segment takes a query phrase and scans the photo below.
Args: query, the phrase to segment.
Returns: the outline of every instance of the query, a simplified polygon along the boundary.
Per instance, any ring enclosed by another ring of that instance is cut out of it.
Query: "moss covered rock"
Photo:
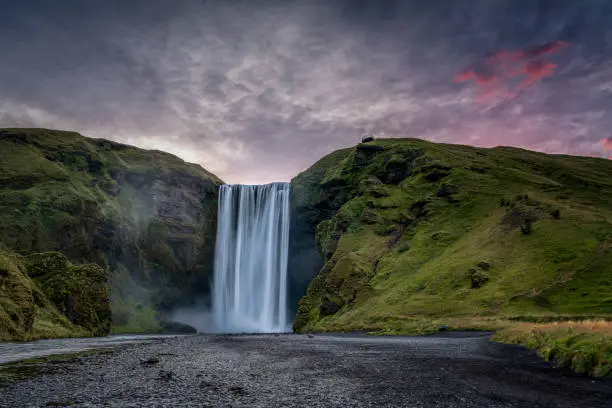
[[[111,318],[107,282],[102,269],[96,265],[72,266],[63,255],[56,253],[33,254],[25,258],[0,247],[0,340],[28,340],[41,338],[58,337],[105,335],[109,333]],[[38,276],[31,280],[30,275]]]
[[[23,338],[25,334],[31,331],[34,322],[35,312],[34,294],[33,285],[25,270],[15,255],[0,249],[0,340],[15,339]]]
[[[44,293],[48,299],[52,301],[59,311],[73,323],[84,328],[97,336],[105,335],[110,332],[111,322],[111,315],[108,280],[105,271],[97,264],[73,265],[62,255],[56,252],[47,252],[29,255],[22,260],[30,276],[35,276],[34,280]]]

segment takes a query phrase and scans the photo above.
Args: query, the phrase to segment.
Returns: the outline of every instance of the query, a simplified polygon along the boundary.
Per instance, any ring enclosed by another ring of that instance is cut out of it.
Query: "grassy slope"
[[[94,262],[109,270],[113,293],[113,313],[125,330],[140,331],[156,328],[151,305],[169,303],[180,299],[180,285],[192,287],[191,280],[208,274],[206,264],[214,234],[216,199],[206,199],[206,194],[214,195],[215,188],[223,182],[197,165],[186,163],[173,155],[156,151],[148,151],[100,139],[88,139],[76,133],[39,129],[0,129],[0,242],[21,254],[46,251],[60,251],[77,263]],[[196,214],[189,218],[182,215],[189,212]],[[164,203],[174,199],[178,205]]]
[[[327,261],[300,304],[294,327],[299,330],[365,330],[402,331],[424,322],[449,323],[476,316],[502,318],[573,315],[610,315],[612,309],[612,162],[604,159],[549,155],[513,148],[482,149],[458,145],[436,144],[414,139],[389,139],[367,144],[382,147],[381,151],[353,149],[340,152],[296,177],[292,182],[303,212],[320,215],[312,216],[320,245]],[[526,235],[521,229],[528,229],[530,223],[532,232]]]

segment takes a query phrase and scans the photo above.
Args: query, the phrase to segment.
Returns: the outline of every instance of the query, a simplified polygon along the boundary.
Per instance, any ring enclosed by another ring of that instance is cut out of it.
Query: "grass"
[[[415,139],[387,139],[335,153],[292,180],[296,214],[311,221],[311,229],[317,232],[325,264],[301,300],[294,328],[299,331],[342,331],[365,330],[380,333],[429,333],[438,331],[440,326],[461,329],[502,331],[522,320],[557,320],[578,319],[583,316],[612,317],[612,179],[612,160],[545,154],[505,147],[486,149],[459,145],[437,144]]]
[[[157,313],[152,307],[135,302],[132,300],[124,300],[120,298],[113,299],[112,308],[114,321],[110,331],[114,334],[152,333],[160,332],[161,327],[157,317]]]
[[[569,368],[577,372],[597,376],[612,376],[612,321],[602,320],[589,320],[585,321],[575,321],[557,322],[545,324],[529,323],[516,323],[500,331],[493,336],[493,340],[506,343],[520,344],[538,351],[539,355],[547,361],[554,361],[560,366]]]
[[[427,335],[447,331],[476,331],[493,332],[492,341],[509,344],[518,344],[537,351],[539,356],[545,360],[553,362],[559,367],[567,368],[576,372],[598,377],[612,376],[612,317],[608,316],[602,319],[578,321],[574,320],[554,321],[547,323],[526,322],[521,320],[538,320],[571,319],[576,317],[572,316],[557,317],[553,316],[515,316],[510,318],[484,317],[440,318],[427,319],[419,316],[405,316],[391,315],[384,318],[379,318],[346,325],[339,329],[327,326],[324,331],[367,331],[369,335],[382,336],[405,335]]]

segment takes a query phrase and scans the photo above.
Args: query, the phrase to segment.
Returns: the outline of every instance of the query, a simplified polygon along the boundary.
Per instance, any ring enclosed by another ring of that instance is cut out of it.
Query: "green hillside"
[[[148,151],[102,139],[86,138],[77,133],[40,129],[0,129],[0,244],[21,256],[50,251],[58,251],[74,264],[97,264],[105,271],[110,287],[114,326],[119,330],[130,331],[157,330],[159,314],[209,291],[208,282],[212,269],[216,223],[217,190],[222,181],[197,165],[187,163],[173,155],[157,151]],[[44,283],[38,282],[39,289],[44,292]]]
[[[415,139],[387,139],[366,143],[330,154],[292,181],[295,216],[309,225],[325,263],[301,300],[294,326],[297,331],[364,330],[400,331],[422,318],[437,322],[475,316],[486,318],[554,319],[563,316],[589,316],[612,315],[612,161],[603,159],[543,154],[515,148],[503,147],[488,149],[459,145],[437,144]]]

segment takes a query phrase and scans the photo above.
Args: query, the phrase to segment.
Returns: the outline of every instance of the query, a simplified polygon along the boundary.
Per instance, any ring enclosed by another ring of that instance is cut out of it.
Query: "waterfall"
[[[281,332],[290,331],[287,319],[287,274],[289,231],[289,201],[290,187],[289,183],[273,183],[265,185],[221,185],[218,206],[218,220],[214,270],[213,293],[213,315],[216,332]]]

